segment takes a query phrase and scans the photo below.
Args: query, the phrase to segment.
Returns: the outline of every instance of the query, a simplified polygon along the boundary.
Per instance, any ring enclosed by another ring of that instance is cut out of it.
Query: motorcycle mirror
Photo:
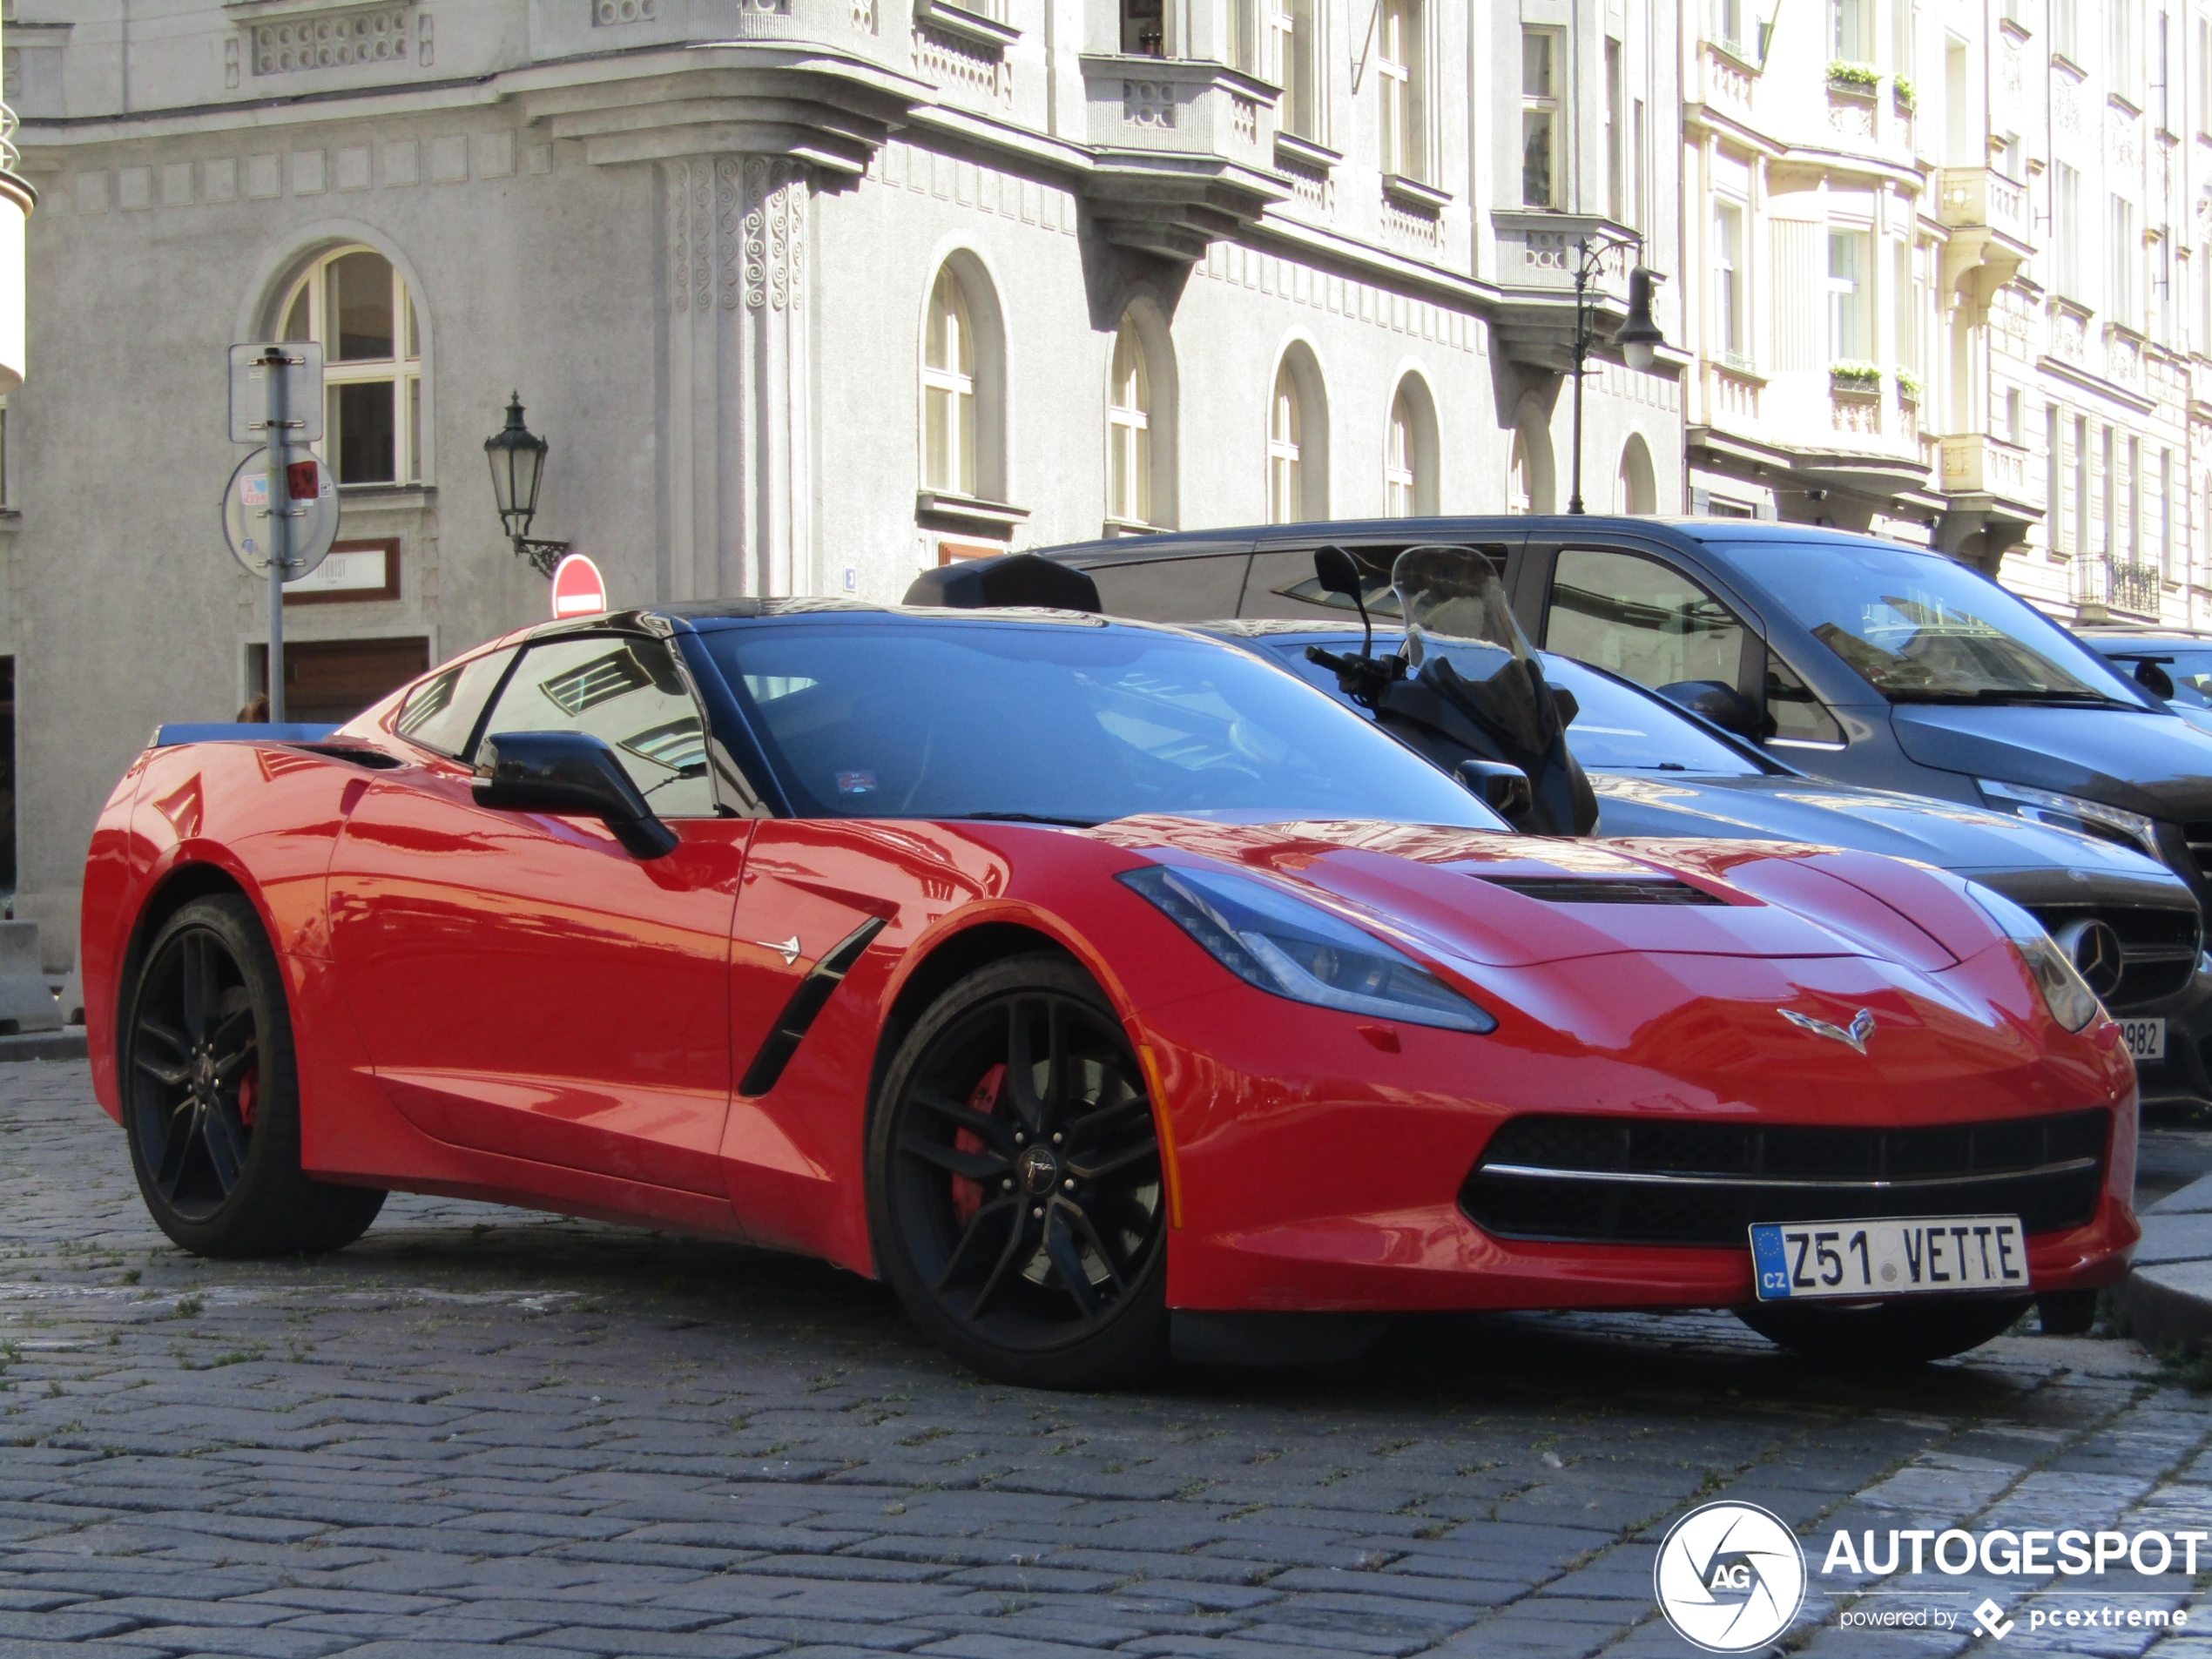
[[[1460,761],[1454,771],[1460,782],[1507,821],[1517,825],[1534,809],[1533,788],[1527,773],[1519,767],[1499,761],[1471,759]]]
[[[1372,657],[1372,626],[1364,599],[1363,585],[1358,566],[1349,553],[1340,546],[1326,545],[1317,550],[1314,556],[1316,578],[1324,590],[1350,597],[1357,608],[1362,622],[1364,633],[1362,657]]]
[[[1758,713],[1752,703],[1736,687],[1717,680],[1694,680],[1672,683],[1656,688],[1659,696],[1734,734],[1755,742],[1761,738]]]
[[[1571,726],[1579,713],[1579,701],[1572,691],[1564,687],[1554,686],[1550,689],[1562,726]]]

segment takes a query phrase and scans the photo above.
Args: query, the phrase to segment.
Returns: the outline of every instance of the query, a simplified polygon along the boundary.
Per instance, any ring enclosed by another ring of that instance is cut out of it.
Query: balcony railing
[[[2027,189],[1988,167],[1943,168],[1939,199],[1939,218],[1945,226],[1953,228],[1986,227],[2023,244],[2029,242],[2031,230]]]
[[[2007,501],[2040,509],[2043,505],[2041,479],[2029,469],[2025,448],[1984,434],[1947,435],[1941,439],[1941,489],[1947,494],[1992,494]]]
[[[1160,151],[1217,156],[1252,168],[1271,168],[1278,91],[1270,85],[1215,62],[1102,54],[1081,57],[1088,108],[1088,134],[1090,143],[1110,149]]]

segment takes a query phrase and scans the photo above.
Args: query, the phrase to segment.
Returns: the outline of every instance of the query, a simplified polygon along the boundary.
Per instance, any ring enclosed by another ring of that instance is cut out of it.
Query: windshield
[[[2132,644],[2106,648],[2104,654],[2114,658],[2121,672],[2133,674],[2135,663],[2148,660],[2157,664],[2169,677],[2175,691],[2170,701],[2185,708],[2198,709],[2212,708],[2212,650],[2188,650],[2168,645],[2145,645],[2139,648]]]
[[[887,819],[994,818],[1090,824],[1139,814],[1264,816],[1264,819],[1364,819],[1499,830],[1507,827],[1465,790],[1350,711],[1241,651],[1202,639],[1136,628],[951,617],[740,624],[705,637],[799,816]]]
[[[1662,700],[1565,657],[1539,653],[1548,683],[1574,693],[1580,711],[1568,730],[1568,748],[1585,769],[1597,771],[1671,771],[1727,776],[1763,776],[1762,769]],[[1332,696],[1341,696],[1336,672],[1305,658],[1306,639],[1265,640],[1263,644],[1284,667]],[[1330,651],[1357,652],[1360,636],[1351,634],[1321,640]],[[1386,655],[1398,643],[1393,637],[1377,634],[1376,651]]]
[[[1940,556],[1869,541],[1849,545],[1813,543],[1732,543],[1728,545],[1797,619],[1892,702],[2057,702],[2126,703],[2105,664],[2030,606],[1977,574]]]

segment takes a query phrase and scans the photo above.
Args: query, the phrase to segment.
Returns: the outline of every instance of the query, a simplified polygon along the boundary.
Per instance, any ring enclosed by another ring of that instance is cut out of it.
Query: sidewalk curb
[[[84,1060],[88,1055],[86,1037],[81,1026],[73,1029],[0,1036],[0,1063],[34,1061]]]
[[[2114,1303],[2128,1321],[2132,1336],[2149,1349],[2159,1350],[2212,1339],[2212,1177],[2206,1177],[2154,1204],[2141,1216],[2143,1236],[2136,1249],[2133,1271],[2113,1290]]]

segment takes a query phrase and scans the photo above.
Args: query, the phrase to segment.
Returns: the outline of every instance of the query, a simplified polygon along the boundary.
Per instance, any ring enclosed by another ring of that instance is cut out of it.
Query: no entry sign
[[[554,572],[551,591],[552,613],[556,619],[604,612],[608,608],[604,579],[593,561],[584,555],[571,553],[563,558]]]

